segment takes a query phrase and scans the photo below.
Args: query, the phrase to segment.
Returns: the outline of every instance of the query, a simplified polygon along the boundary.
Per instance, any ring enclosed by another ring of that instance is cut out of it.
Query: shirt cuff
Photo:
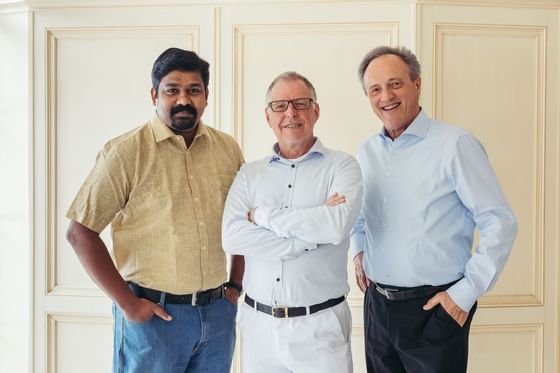
[[[449,288],[447,292],[453,301],[465,312],[469,312],[474,304],[482,294],[479,293],[476,288],[472,287],[467,280],[464,278]]]
[[[272,230],[270,220],[270,216],[273,209],[272,207],[257,207],[256,209],[255,207],[255,212],[254,216],[255,224],[259,226],[267,229]]]
[[[364,251],[365,243],[365,233],[358,233],[360,234],[356,234],[351,237],[351,241],[350,250],[353,258],[359,253]]]
[[[299,253],[316,249],[319,246],[315,243],[312,243],[295,238],[294,241],[294,248],[297,253]]]

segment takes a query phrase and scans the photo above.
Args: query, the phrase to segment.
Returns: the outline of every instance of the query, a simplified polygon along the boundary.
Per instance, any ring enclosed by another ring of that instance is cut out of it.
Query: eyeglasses
[[[272,101],[268,103],[268,107],[274,112],[284,112],[288,109],[290,102],[295,110],[308,110],[311,105],[314,101],[312,98],[298,98],[293,100],[280,100]]]

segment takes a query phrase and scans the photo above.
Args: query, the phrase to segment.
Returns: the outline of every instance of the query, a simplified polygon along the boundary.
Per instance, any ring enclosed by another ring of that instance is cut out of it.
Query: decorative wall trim
[[[544,360],[544,325],[539,323],[532,323],[530,324],[505,324],[483,325],[477,325],[473,324],[471,327],[471,336],[476,336],[498,334],[516,336],[514,335],[527,334],[532,335],[532,344],[534,347],[532,355],[535,357],[533,372],[538,373],[543,372]]]
[[[104,295],[95,288],[83,288],[60,285],[57,278],[57,218],[58,214],[57,207],[57,92],[57,67],[58,63],[57,44],[60,40],[74,38],[80,39],[106,37],[139,37],[143,34],[153,35],[157,34],[164,35],[168,34],[172,35],[183,34],[190,39],[194,51],[199,51],[199,26],[169,26],[161,27],[83,27],[49,28],[45,30],[46,42],[46,72],[45,76],[46,82],[46,112],[47,124],[46,143],[47,155],[46,159],[47,177],[47,216],[46,281],[46,294],[63,295],[102,296]]]
[[[535,58],[537,69],[534,79],[537,85],[535,131],[537,155],[535,168],[537,172],[535,176],[536,192],[534,224],[533,231],[535,232],[533,256],[535,267],[534,287],[531,294],[525,295],[491,296],[483,297],[480,303],[482,307],[539,306],[543,304],[544,262],[543,264],[545,231],[544,219],[545,183],[545,143],[544,139],[545,127],[545,103],[546,83],[545,79],[546,65],[546,27],[511,25],[446,23],[433,23],[433,64],[432,68],[433,86],[433,106],[432,111],[437,118],[442,118],[443,112],[443,62],[444,37],[449,35],[472,36],[532,38],[534,41],[536,53]]]
[[[46,336],[47,344],[47,373],[57,373],[58,371],[57,351],[59,347],[57,344],[57,328],[59,323],[95,324],[106,325],[112,325],[112,316],[103,316],[88,314],[78,314],[56,313],[48,313],[46,316],[47,332]]]

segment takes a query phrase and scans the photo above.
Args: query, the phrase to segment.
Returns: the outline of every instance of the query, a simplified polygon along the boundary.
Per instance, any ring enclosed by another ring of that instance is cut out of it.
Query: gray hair
[[[310,90],[313,99],[316,103],[317,99],[316,90],[310,81],[304,76],[294,71],[288,71],[280,74],[272,81],[267,90],[265,98],[266,103],[268,103],[270,96],[270,94],[273,88],[279,81],[284,80],[293,81],[298,80],[302,81]]]
[[[358,73],[360,81],[365,92],[366,89],[363,81],[365,72],[370,63],[376,58],[389,54],[398,56],[409,68],[409,78],[413,81],[420,77],[421,72],[419,63],[416,56],[408,49],[402,46],[398,47],[383,46],[379,46],[367,53],[361,62],[358,69]]]

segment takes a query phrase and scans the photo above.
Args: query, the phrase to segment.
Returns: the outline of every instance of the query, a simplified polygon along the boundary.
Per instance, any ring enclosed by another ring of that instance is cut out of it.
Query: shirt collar
[[[426,113],[422,109],[417,116],[407,128],[399,137],[406,136],[412,136],[420,138],[425,138],[427,134],[429,128],[429,124],[430,120]],[[379,137],[384,140],[391,140],[383,126],[379,134]]]
[[[282,160],[287,161],[294,163],[302,161],[307,158],[315,154],[323,155],[328,151],[317,137],[314,137],[315,141],[313,145],[308,152],[301,156],[295,159],[290,159],[288,160],[279,155],[280,152],[278,143],[274,144],[273,149],[274,153],[269,160],[269,163]]]
[[[159,117],[156,111],[150,123],[154,136],[156,143],[158,143],[176,135]],[[195,135],[195,139],[201,136],[208,136],[208,131],[207,126],[200,120],[197,126],[197,130]]]

